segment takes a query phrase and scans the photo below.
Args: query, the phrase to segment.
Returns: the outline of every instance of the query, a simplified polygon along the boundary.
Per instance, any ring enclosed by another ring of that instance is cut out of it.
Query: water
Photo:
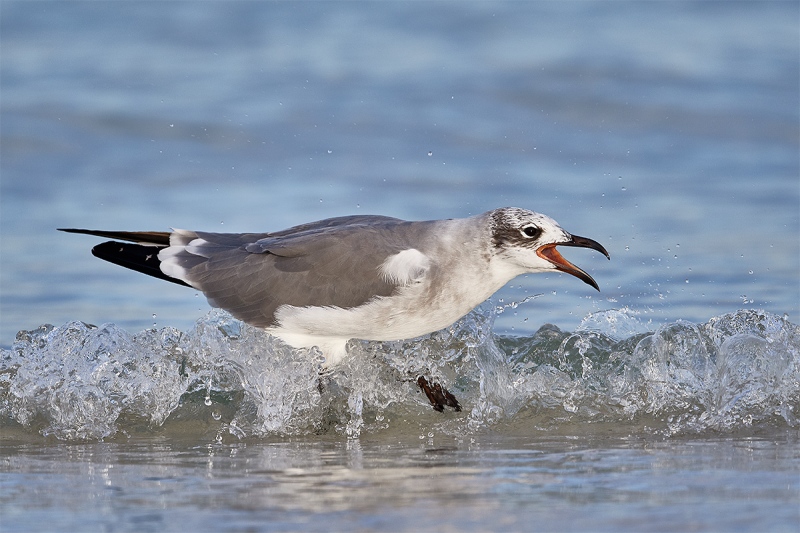
[[[194,427],[197,438],[222,442],[231,437],[334,434],[353,439],[367,433],[395,432],[446,435],[456,439],[487,432],[505,434],[548,432],[585,424],[618,424],[628,431],[662,435],[681,435],[796,427],[800,398],[800,327],[781,317],[751,310],[715,317],[703,325],[680,321],[649,332],[634,316],[615,311],[590,315],[574,333],[547,324],[531,337],[496,337],[492,331],[496,308],[485,305],[445,330],[415,340],[391,342],[351,341],[347,362],[320,376],[322,357],[317,350],[295,350],[217,310],[211,313],[185,334],[173,328],[151,329],[133,335],[112,324],[96,327],[77,322],[20,333],[12,349],[3,352],[3,403],[5,414],[27,430],[65,440],[98,440],[118,435],[159,434],[178,422],[184,437]],[[433,412],[414,381],[421,374],[443,382],[466,408],[447,417]]]
[[[797,442],[784,436],[775,440],[758,438],[656,441],[637,438],[573,438],[567,442],[559,437],[478,439],[470,443],[423,447],[402,437],[377,442],[316,440],[200,445],[162,440],[76,444],[70,447],[40,446],[34,451],[15,448],[5,460],[4,502],[17,501],[12,511],[4,506],[5,531],[173,531],[194,530],[245,531],[417,530],[436,526],[443,530],[554,531],[797,530],[797,455],[789,451]],[[780,468],[788,463],[796,466],[790,471]]]
[[[797,413],[800,406],[800,215],[798,3],[345,3],[74,3],[5,1],[0,6],[0,224],[0,398],[2,445],[0,527],[3,531],[62,530],[408,530],[433,526],[446,530],[526,530],[533,521],[545,530],[797,530],[800,487]],[[550,214],[569,231],[601,241],[613,258],[567,249],[568,257],[598,279],[600,295],[569,276],[522,276],[451,329],[399,343],[352,343],[350,360],[330,376],[317,376],[318,354],[286,350],[261,333],[208,309],[201,295],[99,262],[88,253],[93,239],[54,232],[57,227],[158,230],[175,227],[221,231],[264,231],[344,213],[376,213],[412,219],[464,216],[504,205],[518,205]],[[412,381],[419,371],[442,380],[461,400],[463,412],[435,413]]]
[[[494,319],[502,308],[486,304],[445,330],[412,341],[350,343],[351,356],[333,372],[319,376],[320,354],[314,350],[293,350],[222,312],[210,312],[187,333],[169,327],[132,334],[112,324],[96,327],[77,322],[20,333],[0,368],[0,404],[3,410],[5,496],[0,501],[13,530],[154,530],[213,526],[223,530],[411,530],[445,522],[450,529],[526,531],[532,519],[545,530],[666,531],[677,529],[793,530],[800,515],[800,440],[797,432],[800,403],[800,326],[766,312],[742,311],[716,317],[701,325],[679,320],[651,331],[630,312],[610,311],[589,315],[574,333],[547,324],[531,337],[494,335]],[[413,382],[420,373],[444,382],[465,408],[460,412],[436,413]]]

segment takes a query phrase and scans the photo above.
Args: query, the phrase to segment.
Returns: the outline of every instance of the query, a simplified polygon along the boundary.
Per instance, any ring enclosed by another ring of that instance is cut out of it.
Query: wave
[[[19,332],[11,349],[0,353],[0,428],[21,438],[42,435],[64,440],[96,440],[160,434],[219,440],[252,437],[331,434],[352,437],[415,431],[424,435],[445,434],[460,438],[489,431],[503,434],[590,431],[613,427],[626,432],[667,435],[797,428],[800,405],[800,327],[784,317],[758,310],[743,310],[715,317],[702,324],[679,321],[652,328],[628,308],[590,314],[573,333],[548,324],[529,337],[500,336],[493,332],[494,319],[503,309],[487,303],[445,330],[409,341],[387,342],[350,341],[350,356],[332,372],[320,374],[322,355],[315,349],[291,349],[263,331],[243,324],[222,311],[212,311],[187,332],[167,327],[132,334],[110,323],[98,327],[79,322]],[[415,382],[421,374],[444,385],[459,399],[464,411],[435,413]]]

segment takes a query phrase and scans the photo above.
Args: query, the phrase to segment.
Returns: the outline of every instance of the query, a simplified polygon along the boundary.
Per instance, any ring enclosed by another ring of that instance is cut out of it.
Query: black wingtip
[[[96,245],[92,250],[92,254],[96,257],[112,263],[150,276],[184,286],[191,287],[190,285],[181,280],[168,276],[161,271],[158,253],[164,247],[126,243],[115,241],[109,241]]]

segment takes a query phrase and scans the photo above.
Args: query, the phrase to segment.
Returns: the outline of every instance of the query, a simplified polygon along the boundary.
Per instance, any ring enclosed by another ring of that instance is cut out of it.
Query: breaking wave
[[[687,434],[797,427],[800,404],[800,326],[765,311],[743,310],[715,317],[700,325],[680,320],[652,329],[627,308],[588,315],[573,333],[546,324],[530,337],[495,336],[493,322],[500,310],[487,303],[445,330],[409,341],[387,342],[350,341],[350,357],[332,372],[320,375],[321,355],[317,350],[291,349],[259,329],[250,327],[217,310],[206,315],[188,333],[167,327],[132,334],[110,323],[98,327],[77,322],[20,332],[11,349],[0,352],[0,428],[23,437],[42,435],[65,440],[93,440],[159,434],[218,440],[250,437],[339,434],[351,437],[414,431],[431,436],[435,432],[460,438],[487,431],[513,434],[613,427],[629,433]],[[459,399],[464,411],[436,413],[415,383],[419,374],[440,382]]]

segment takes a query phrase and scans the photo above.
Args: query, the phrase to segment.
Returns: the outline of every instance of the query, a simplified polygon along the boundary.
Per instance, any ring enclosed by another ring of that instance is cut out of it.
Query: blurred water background
[[[800,3],[793,1],[727,2],[4,2],[0,6],[0,400],[2,440],[0,527],[3,531],[326,530],[530,530],[666,531],[707,530],[795,531],[800,520],[800,454],[797,413],[800,399]],[[353,343],[349,361],[320,388],[313,354],[286,351],[259,332],[212,312],[201,295],[99,261],[88,253],[95,239],[55,232],[58,227],[136,230],[270,231],[312,220],[354,213],[425,219],[468,216],[508,204],[542,211],[572,232],[604,243],[613,259],[571,248],[564,255],[596,277],[601,293],[564,274],[518,277],[484,306],[448,330],[406,343]],[[434,413],[406,376],[428,371],[450,385],[465,406],[464,413]]]

